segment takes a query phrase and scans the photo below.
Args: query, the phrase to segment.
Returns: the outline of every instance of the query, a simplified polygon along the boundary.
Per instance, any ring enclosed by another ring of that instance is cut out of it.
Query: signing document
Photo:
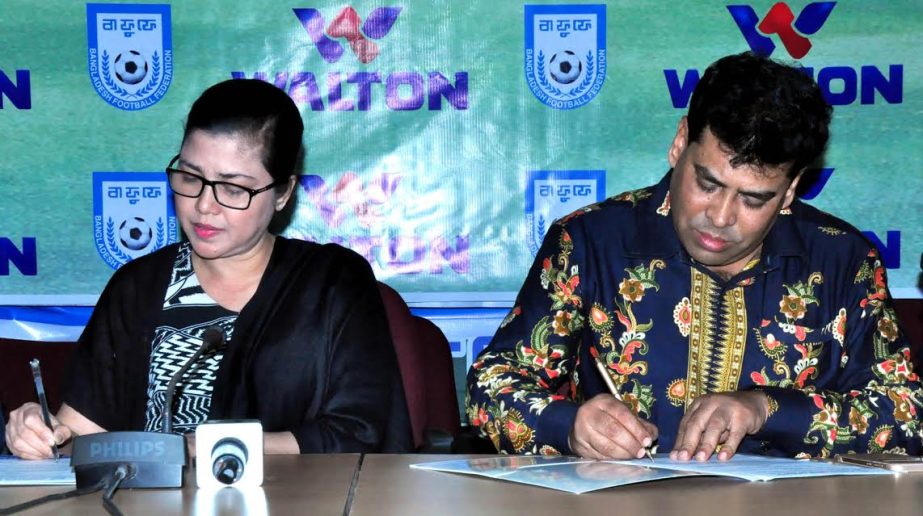
[[[859,475],[892,475],[891,471],[825,461],[801,460],[740,454],[727,461],[718,461],[715,456],[706,462],[688,462],[672,461],[667,454],[653,455],[653,461],[647,459],[625,460],[596,460],[565,456],[550,457],[538,456],[507,456],[411,464],[411,468],[475,475],[565,491],[577,494],[607,488],[656,480],[692,476],[723,476],[755,481],[765,481],[783,478]]]
[[[39,460],[23,460],[13,456],[0,455],[0,486],[58,485],[75,485],[75,476],[70,465],[70,458]]]

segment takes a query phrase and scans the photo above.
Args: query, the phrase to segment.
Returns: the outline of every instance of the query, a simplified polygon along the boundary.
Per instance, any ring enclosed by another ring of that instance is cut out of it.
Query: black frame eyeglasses
[[[245,210],[249,208],[254,196],[286,183],[286,181],[277,181],[258,189],[253,189],[229,182],[221,181],[210,181],[199,175],[182,170],[173,167],[181,155],[176,155],[165,169],[168,176],[168,182],[172,191],[177,195],[190,198],[199,198],[206,186],[210,186],[215,200],[219,205],[230,209]],[[231,200],[235,195],[247,194],[245,206],[242,197],[240,202],[236,203]],[[185,185],[182,192],[177,189],[176,185]],[[197,192],[194,194],[190,193],[197,188]],[[173,181],[182,181],[175,185]],[[227,196],[223,202],[221,196]]]

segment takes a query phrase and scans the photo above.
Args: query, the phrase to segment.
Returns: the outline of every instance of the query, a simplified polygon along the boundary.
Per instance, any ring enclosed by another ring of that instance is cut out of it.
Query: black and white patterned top
[[[195,353],[202,344],[202,334],[209,328],[217,326],[223,329],[226,342],[231,339],[238,313],[223,308],[204,292],[192,267],[190,243],[186,242],[181,245],[175,261],[170,282],[163,302],[163,324],[156,328],[153,339],[148,381],[145,431],[160,431],[163,426],[164,397],[170,380]],[[224,351],[220,349],[203,355],[191,366],[177,383],[174,395],[173,433],[184,434],[193,431],[198,424],[206,420],[210,409],[213,386]]]

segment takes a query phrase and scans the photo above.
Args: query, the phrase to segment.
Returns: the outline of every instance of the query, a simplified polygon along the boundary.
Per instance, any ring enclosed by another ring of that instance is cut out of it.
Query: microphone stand
[[[205,330],[202,336],[202,345],[171,379],[168,385],[164,398],[162,432],[168,434],[172,433],[173,423],[173,400],[177,383],[193,364],[203,355],[220,349],[225,343],[225,333],[220,327],[214,326]]]

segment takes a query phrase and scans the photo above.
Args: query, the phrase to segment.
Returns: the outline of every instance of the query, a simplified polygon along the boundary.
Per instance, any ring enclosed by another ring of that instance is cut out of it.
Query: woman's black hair
[[[236,134],[253,139],[262,148],[262,163],[275,181],[284,181],[297,172],[302,156],[303,123],[296,105],[286,93],[272,84],[256,79],[231,79],[214,85],[205,90],[192,106],[187,117],[183,138],[184,143],[192,131],[199,130],[221,134]]]

